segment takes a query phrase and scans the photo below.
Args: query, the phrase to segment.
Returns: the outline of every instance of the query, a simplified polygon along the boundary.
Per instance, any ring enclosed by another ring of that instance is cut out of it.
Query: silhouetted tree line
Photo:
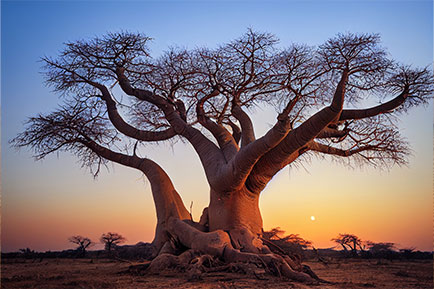
[[[433,258],[433,252],[427,252],[415,251],[415,248],[410,248],[398,249],[395,243],[391,242],[381,242],[363,241],[358,236],[351,234],[340,234],[331,240],[335,242],[342,249],[341,253],[346,257],[376,258],[379,259],[428,259]]]
[[[313,246],[312,242],[304,239],[297,234],[293,234],[285,235],[285,231],[277,227],[263,233],[263,241],[269,246],[272,251],[285,254],[289,256],[295,256],[301,259],[312,259],[320,256],[327,257],[356,257],[361,258],[396,259],[417,260],[433,258],[433,252],[427,252],[417,251],[413,248],[397,249],[395,243],[387,242],[381,242],[377,243],[370,241],[364,241],[355,235],[351,234],[340,234],[331,240],[335,242],[342,250],[328,249],[317,249]],[[21,249],[17,252],[1,253],[1,259],[28,259],[39,260],[55,258],[81,258],[85,257],[94,259],[112,257],[114,256],[121,259],[134,260],[151,260],[153,251],[151,243],[146,243],[140,242],[134,245],[118,245],[125,242],[126,238],[117,233],[108,232],[101,235],[100,241],[104,246],[104,250],[87,250],[96,244],[89,238],[78,235],[67,238],[70,242],[77,245],[77,249],[71,249],[60,251],[55,251],[37,252],[29,248],[25,248]]]
[[[126,238],[117,233],[109,232],[107,233],[103,233],[100,238],[100,243],[104,244],[104,248],[106,252],[109,256],[112,256],[114,251],[118,245],[125,242]],[[78,246],[76,249],[78,257],[86,257],[87,249],[97,244],[90,239],[90,238],[79,235],[68,237],[68,241]]]
[[[21,249],[17,252],[6,253],[2,253],[2,258],[10,258],[39,259],[41,260],[45,258],[82,258],[86,257],[95,259],[100,258],[115,257],[124,259],[137,260],[143,259],[149,261],[152,257],[152,249],[151,244],[139,242],[138,244],[121,246],[119,246],[127,240],[119,233],[107,232],[102,234],[99,240],[104,246],[104,250],[96,250],[90,251],[89,248],[93,247],[96,243],[87,237],[79,235],[75,235],[68,238],[68,241],[76,245],[76,249],[71,249],[60,251],[35,252],[29,248]]]
[[[15,252],[5,253],[1,253],[1,259],[23,259],[30,260],[28,259],[37,260],[47,259],[66,258],[83,258],[83,255],[76,249],[71,249],[60,251],[52,251],[38,252],[28,249],[33,253],[25,253],[21,251]],[[134,260],[152,260],[152,247],[150,243],[145,243],[141,242],[134,245],[130,245],[118,246],[112,251],[116,252],[116,257],[121,259]],[[95,259],[102,259],[106,258],[111,257],[106,250],[87,250],[85,256],[86,258]]]

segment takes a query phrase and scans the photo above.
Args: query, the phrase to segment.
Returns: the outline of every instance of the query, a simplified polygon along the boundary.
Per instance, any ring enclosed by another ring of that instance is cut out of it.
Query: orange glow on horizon
[[[285,169],[275,177],[262,194],[260,200],[260,207],[264,224],[264,231],[278,226],[288,234],[293,233],[313,242],[316,248],[327,248],[336,246],[330,239],[341,233],[352,233],[364,240],[379,242],[395,242],[399,248],[414,247],[421,250],[431,250],[432,208],[430,203],[425,201],[426,196],[430,196],[429,183],[424,172],[410,169],[379,173],[373,169],[365,172],[352,171],[352,178],[345,177],[349,171],[338,165],[330,165],[327,161],[310,168],[309,175],[302,171]],[[128,169],[116,167],[116,177],[110,174],[102,175],[97,182],[90,180],[86,185],[87,192],[65,195],[48,194],[51,198],[45,198],[43,193],[39,193],[39,198],[16,207],[14,212],[9,211],[11,206],[3,208],[2,236],[7,236],[7,243],[3,242],[3,250],[12,251],[27,247],[41,251],[74,248],[67,240],[69,236],[78,234],[86,236],[97,242],[102,233],[110,231],[119,233],[126,237],[128,244],[152,241],[156,222],[155,211],[149,186]],[[187,208],[193,200],[193,218],[198,221],[203,208],[208,204],[208,194],[205,182],[194,187],[187,179],[181,177],[174,180]],[[20,202],[19,193],[15,193],[16,199],[9,200],[9,204],[13,205],[13,201]],[[340,185],[333,187],[333,180],[336,176],[340,181]],[[404,176],[416,179],[418,183],[409,183]],[[412,190],[418,190],[420,197],[409,194]]]

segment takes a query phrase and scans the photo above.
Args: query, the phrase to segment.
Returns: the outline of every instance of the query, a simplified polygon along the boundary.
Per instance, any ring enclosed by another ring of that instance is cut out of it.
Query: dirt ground
[[[316,288],[339,289],[366,288],[390,288],[396,289],[419,288],[433,289],[433,260],[416,261],[346,260],[336,262],[327,266],[317,262],[306,262],[320,277],[334,283],[330,284],[305,284],[287,281],[277,278],[268,276],[262,280],[251,276],[232,273],[211,273],[203,274],[202,280],[194,281],[188,281],[186,276],[174,273],[161,276],[135,276],[125,273],[130,264],[123,262],[108,260],[76,259],[59,259],[29,260],[8,259],[1,262],[1,288],[42,288],[46,289],[53,288],[120,288],[124,289],[135,288],[261,288],[295,288],[299,289]]]

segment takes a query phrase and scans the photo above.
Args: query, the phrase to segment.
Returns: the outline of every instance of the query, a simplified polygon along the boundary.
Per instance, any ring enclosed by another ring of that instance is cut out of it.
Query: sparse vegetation
[[[268,231],[263,232],[263,238],[266,243],[272,251],[285,254],[289,256],[294,256],[297,258],[302,259],[304,256],[304,250],[308,248],[312,245],[312,242],[304,239],[297,234],[293,234],[285,235],[285,231],[280,229],[279,226]]]
[[[30,249],[31,248],[26,248],[24,249],[19,249],[20,254],[25,258],[28,259],[34,258],[36,256],[36,252],[35,251]]]
[[[358,250],[363,251],[364,251],[363,247],[362,246],[362,240],[358,237],[356,235],[350,234],[339,234],[338,236],[330,240],[341,246],[346,254],[350,254],[354,257],[358,256]]]
[[[76,250],[77,250],[77,252],[78,256],[83,257],[86,255],[86,250],[96,244],[89,239],[89,238],[81,236],[82,235],[76,235],[68,238],[68,241],[78,246]]]
[[[145,288],[166,289],[170,288],[183,289],[199,288],[204,289],[243,288],[284,289],[288,288],[299,289],[315,288],[334,289],[352,289],[375,288],[393,289],[404,288],[433,289],[432,259],[417,261],[406,261],[396,262],[391,266],[373,263],[368,260],[359,260],[349,259],[338,267],[334,263],[327,267],[318,262],[306,261],[307,265],[324,278],[333,283],[310,287],[306,285],[292,282],[269,276],[262,280],[248,275],[231,272],[223,273],[210,272],[202,274],[202,280],[189,281],[186,274],[176,275],[172,274],[154,275],[137,275],[125,274],[131,264],[105,259],[45,259],[41,262],[37,261],[25,260],[18,261],[14,259],[3,259],[2,263],[1,288],[37,288],[52,289],[89,288],[126,289]]]
[[[191,271],[179,276],[166,272],[159,276],[147,275],[143,276],[139,270],[135,274],[131,274],[131,265],[149,266],[152,254],[152,245],[148,243],[139,243],[135,245],[119,245],[116,250],[118,256],[116,260],[107,258],[106,250],[96,251],[87,251],[86,258],[77,258],[77,250],[67,250],[60,252],[37,252],[28,248],[12,253],[2,253],[2,265],[1,288],[116,288],[128,289],[141,287],[152,288],[270,288],[305,288],[307,287],[258,273],[254,277],[236,266],[228,267],[225,272],[216,273],[211,267],[201,274],[201,278],[191,281]],[[323,278],[331,282],[320,288],[335,289],[360,289],[369,287],[388,288],[408,288],[431,289],[433,284],[432,265],[433,252],[420,252],[410,248],[394,251],[393,266],[387,266],[391,261],[384,258],[382,254],[373,254],[368,258],[343,258],[339,251],[327,249],[315,249],[310,242],[297,235],[285,235],[285,231],[275,228],[269,231],[264,232],[264,237],[279,246],[279,250],[293,250],[294,243],[298,251],[302,247],[305,258],[305,266],[311,269]],[[370,243],[375,252],[385,252],[394,248],[392,243]],[[372,262],[371,258],[383,258],[382,262]],[[318,254],[329,261],[325,262],[318,260]]]
[[[100,242],[104,244],[105,251],[106,249],[109,254],[110,254],[114,248],[120,244],[124,243],[126,240],[126,238],[119,234],[118,233],[108,232],[109,233],[104,233],[100,238]]]

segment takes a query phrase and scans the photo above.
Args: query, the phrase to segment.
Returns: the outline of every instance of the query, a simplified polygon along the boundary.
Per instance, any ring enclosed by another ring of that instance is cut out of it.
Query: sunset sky
[[[98,242],[100,235],[108,231],[117,232],[126,237],[129,244],[152,241],[156,220],[149,182],[138,171],[112,164],[95,180],[86,168],[81,168],[75,157],[67,153],[55,154],[35,163],[29,150],[25,148],[17,152],[7,142],[24,128],[23,124],[28,117],[53,110],[60,102],[57,95],[44,86],[40,58],[44,56],[56,56],[65,42],[88,38],[122,30],[144,33],[154,39],[150,47],[155,58],[170,46],[193,48],[204,46],[213,47],[241,36],[248,28],[273,33],[280,39],[279,47],[289,46],[292,42],[319,45],[339,32],[380,33],[382,42],[394,60],[417,66],[431,65],[433,58],[433,1],[180,1],[43,1],[1,1],[1,149],[2,153],[1,176],[1,246],[4,253],[28,247],[38,251],[69,249],[75,247],[67,241],[68,236],[80,234]],[[289,233],[297,233],[321,249],[334,246],[330,239],[341,233],[357,234],[361,239],[377,242],[395,242],[399,248],[415,247],[420,250],[433,250],[433,107],[431,101],[429,106],[413,109],[399,122],[403,135],[409,140],[413,151],[407,167],[394,167],[382,170],[370,167],[346,167],[328,160],[312,159],[297,166],[283,169],[271,182],[261,196],[260,205],[265,230],[278,226]],[[171,177],[187,208],[193,203],[193,217],[197,220],[209,200],[209,188],[199,161],[191,146],[178,142],[176,145],[148,146],[146,156],[158,162]],[[256,135],[262,135],[275,120],[276,114],[273,109],[258,107],[252,113],[256,127]]]

